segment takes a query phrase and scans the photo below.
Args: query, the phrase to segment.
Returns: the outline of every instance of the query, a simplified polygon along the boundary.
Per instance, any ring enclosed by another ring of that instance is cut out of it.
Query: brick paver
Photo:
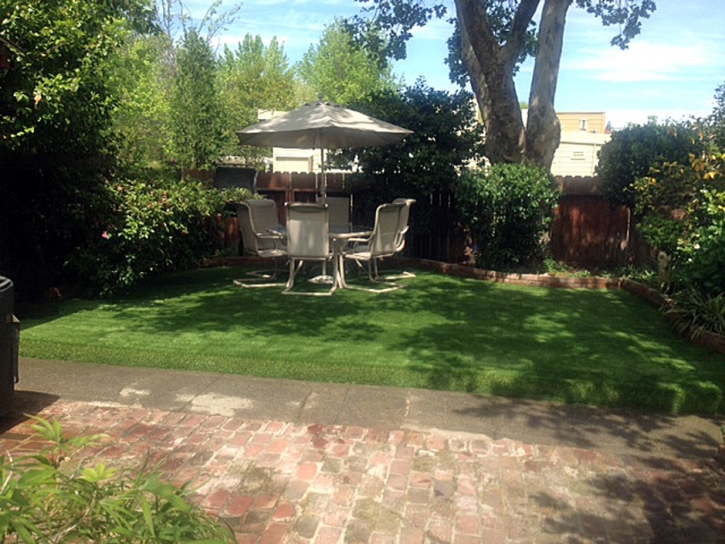
[[[325,426],[251,420],[135,408],[122,408],[74,402],[57,402],[38,414],[47,419],[58,419],[69,435],[105,432],[111,437],[100,446],[84,451],[84,455],[127,466],[142,461],[144,454],[159,462],[171,482],[196,481],[195,501],[231,525],[240,543],[298,543],[337,544],[361,542],[401,544],[414,543],[651,543],[725,543],[725,468],[721,461],[636,457],[572,448],[541,446],[477,435],[463,436],[454,433],[372,429],[334,425]],[[32,435],[29,420],[5,430],[0,437],[0,453],[31,452],[42,445]]]

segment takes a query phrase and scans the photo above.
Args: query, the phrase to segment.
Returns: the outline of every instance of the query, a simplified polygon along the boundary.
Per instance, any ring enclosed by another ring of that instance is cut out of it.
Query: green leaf
[[[145,497],[141,496],[141,504],[140,504],[145,522],[152,537],[156,536],[153,519],[152,515],[151,510]]]
[[[117,471],[111,468],[106,468],[105,464],[101,462],[92,468],[87,468],[82,471],[82,479],[92,483],[98,483],[113,478]]]

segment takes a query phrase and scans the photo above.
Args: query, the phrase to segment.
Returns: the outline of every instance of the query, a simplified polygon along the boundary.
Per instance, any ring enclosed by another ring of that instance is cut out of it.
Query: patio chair
[[[283,294],[288,294],[314,296],[331,296],[335,291],[338,283],[337,260],[332,256],[329,233],[329,210],[327,205],[307,203],[287,203],[287,254],[289,258],[289,278]],[[325,263],[332,260],[333,270],[333,276],[330,289],[326,292],[314,291],[293,291],[296,277],[305,261],[319,261]]]
[[[279,225],[276,219],[276,204],[270,200],[249,200],[237,204],[237,215],[245,254],[256,256],[265,259],[271,259],[274,266],[272,271],[259,271],[251,272],[250,275],[259,279],[274,279],[278,276],[277,261],[281,258],[287,258],[287,251],[284,245],[284,238],[279,234],[275,234],[269,229],[273,229],[275,225]],[[249,281],[235,280],[234,283],[245,288],[283,286],[284,282],[253,283]],[[272,206],[274,210],[274,223],[270,213]]]
[[[331,231],[348,229],[350,224],[350,198],[346,197],[339,197],[317,196],[317,204],[327,204],[329,212],[329,223]],[[326,263],[322,263],[322,277],[326,282],[329,277],[327,274]]]
[[[277,209],[277,205],[275,201],[270,199],[251,199],[243,202],[250,210],[253,223],[258,232],[268,234],[275,231],[280,231],[282,227],[280,223]],[[279,240],[276,245],[279,245]]]
[[[398,242],[398,234],[401,210],[406,205],[402,203],[381,204],[376,210],[375,223],[372,234],[367,238],[351,239],[352,248],[345,252],[344,258],[360,263],[366,263],[368,276],[371,282],[385,286],[383,289],[348,286],[349,288],[373,292],[386,292],[399,289],[405,286],[387,280],[379,276],[377,266],[378,260],[395,255]]]
[[[397,198],[392,201],[395,204],[403,203],[400,213],[395,254],[401,253],[404,249],[406,241],[406,237],[409,230],[409,222],[410,208],[416,201],[415,199],[407,198]],[[382,277],[387,280],[403,279],[415,277],[415,274],[407,271],[397,271],[389,273]]]
[[[320,204],[327,204],[328,206],[330,219],[330,226],[333,228],[338,226],[347,228],[350,223],[350,198],[346,197],[320,197],[316,200]]]

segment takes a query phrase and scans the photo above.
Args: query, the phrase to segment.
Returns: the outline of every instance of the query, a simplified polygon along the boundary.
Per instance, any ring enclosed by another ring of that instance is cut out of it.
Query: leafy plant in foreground
[[[51,443],[50,447],[35,455],[24,456],[14,459],[8,455],[0,456],[0,542],[47,543],[97,542],[102,543],[163,543],[196,542],[210,544],[237,542],[232,532],[217,523],[199,507],[191,505],[186,499],[189,493],[188,485],[178,488],[163,481],[160,474],[144,465],[138,470],[117,470],[100,462],[91,467],[78,466],[72,470],[64,464],[67,456],[85,446],[97,443],[106,435],[66,438],[59,423],[36,418],[33,427],[39,437]]]

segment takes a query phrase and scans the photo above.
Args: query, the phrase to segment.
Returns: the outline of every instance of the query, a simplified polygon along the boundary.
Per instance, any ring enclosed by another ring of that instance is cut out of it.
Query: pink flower
[[[107,231],[105,231],[101,234],[102,238],[107,239],[109,238],[109,235]]]

